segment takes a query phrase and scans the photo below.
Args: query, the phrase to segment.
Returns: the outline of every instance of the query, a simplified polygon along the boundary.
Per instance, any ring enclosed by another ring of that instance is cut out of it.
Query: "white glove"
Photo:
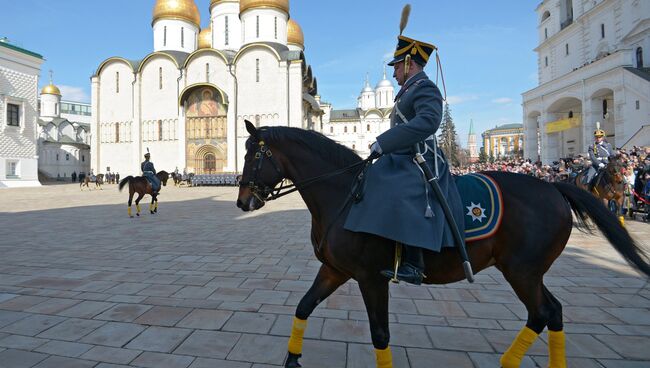
[[[378,142],[374,142],[371,146],[370,149],[371,153],[376,153],[380,155],[384,152],[383,151],[380,146]]]
[[[605,164],[603,163],[601,163],[597,166],[600,168],[604,168],[605,166]]]

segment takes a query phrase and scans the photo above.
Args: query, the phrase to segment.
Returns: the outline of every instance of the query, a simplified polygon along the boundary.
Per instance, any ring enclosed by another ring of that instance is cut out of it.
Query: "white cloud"
[[[61,92],[63,101],[64,100],[78,102],[90,102],[90,98],[84,89],[80,87],[69,86],[65,85],[58,85]]]
[[[510,98],[506,97],[501,97],[503,98],[499,98],[492,100],[493,103],[500,104],[508,104],[513,102],[514,101]]]
[[[478,100],[480,98],[476,95],[449,95],[451,96],[447,96],[447,98],[446,102],[447,102],[451,105],[456,105],[470,101]]]

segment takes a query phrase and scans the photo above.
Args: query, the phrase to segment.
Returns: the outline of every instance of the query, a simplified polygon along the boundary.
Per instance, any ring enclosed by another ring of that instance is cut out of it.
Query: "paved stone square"
[[[106,185],[104,190],[80,191],[76,184],[0,191],[0,367],[114,368],[123,367],[257,368],[282,366],[294,308],[313,280],[319,266],[309,243],[310,216],[298,195],[275,201],[256,213],[245,214],[235,207],[236,188],[163,188],[158,215],[129,219],[126,210],[127,193],[119,193],[115,185]],[[574,231],[567,248],[544,279],[548,287],[563,303],[567,334],[567,353],[570,367],[640,368],[650,366],[650,288],[644,278],[633,272],[601,236],[590,236]],[[395,367],[498,367],[498,358],[525,322],[525,310],[499,272],[493,268],[478,274],[476,284],[461,283],[427,287],[391,286],[391,330]],[[309,368],[351,368],[374,367],[374,358],[365,311],[357,285],[351,281],[320,305],[308,323],[302,365]],[[546,333],[532,347],[522,367],[547,367]],[[628,228],[637,239],[650,239],[650,225],[628,221]]]

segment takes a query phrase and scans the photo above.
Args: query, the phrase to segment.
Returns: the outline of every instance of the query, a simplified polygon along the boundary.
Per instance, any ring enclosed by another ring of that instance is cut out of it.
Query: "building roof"
[[[650,68],[643,68],[639,69],[639,68],[628,67],[624,67],[624,69],[648,81],[650,81]]]
[[[360,120],[360,114],[359,109],[347,109],[343,110],[332,110],[330,114],[330,121],[340,120],[347,121],[356,121]]]
[[[494,133],[496,132],[508,130],[523,129],[523,124],[518,123],[514,123],[512,124],[505,124],[486,131],[482,134],[490,133]]]
[[[35,57],[40,59],[44,59],[44,57],[43,56],[39,54],[25,49],[12,44],[5,38],[1,38],[3,39],[0,39],[0,46],[20,52],[27,55]]]

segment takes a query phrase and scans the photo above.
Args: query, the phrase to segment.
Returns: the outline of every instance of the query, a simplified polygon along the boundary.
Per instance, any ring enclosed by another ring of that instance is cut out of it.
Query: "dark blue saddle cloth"
[[[455,177],[456,184],[458,188],[462,200],[465,217],[465,238],[467,242],[475,241],[487,238],[493,235],[498,229],[501,222],[503,204],[502,195],[497,183],[493,179],[486,175],[476,173]]]

